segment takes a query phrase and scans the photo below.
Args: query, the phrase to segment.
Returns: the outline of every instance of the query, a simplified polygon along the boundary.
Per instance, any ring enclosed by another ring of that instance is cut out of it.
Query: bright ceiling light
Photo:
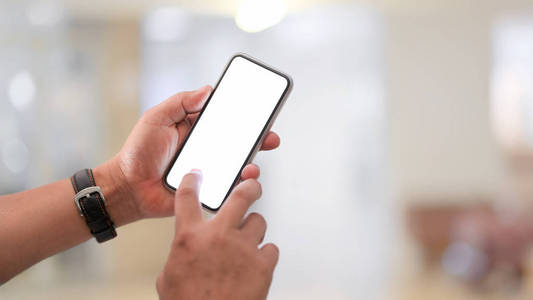
[[[8,85],[8,95],[11,103],[15,108],[19,110],[23,110],[27,109],[34,99],[36,90],[34,81],[32,76],[27,70],[22,70],[13,76]]]
[[[284,0],[243,0],[242,4],[239,7],[235,18],[235,22],[238,27],[244,31],[249,32],[259,32],[275,25],[281,21],[287,13],[287,9]]]

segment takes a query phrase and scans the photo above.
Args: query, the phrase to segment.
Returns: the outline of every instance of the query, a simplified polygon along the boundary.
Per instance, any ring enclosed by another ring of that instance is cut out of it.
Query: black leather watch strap
[[[91,233],[100,244],[117,236],[114,224],[110,218],[105,208],[105,200],[100,188],[96,184],[91,169],[84,169],[74,174],[71,178],[72,185],[76,194],[74,200],[80,213],[85,219]]]

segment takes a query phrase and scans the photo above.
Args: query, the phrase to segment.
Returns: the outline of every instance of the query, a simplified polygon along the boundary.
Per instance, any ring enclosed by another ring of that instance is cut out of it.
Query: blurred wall
[[[388,16],[387,55],[390,149],[393,176],[398,195],[403,199],[425,195],[430,196],[439,195],[460,196],[489,196],[498,193],[505,184],[505,171],[502,155],[491,130],[489,84],[491,65],[491,47],[492,11],[481,5],[455,6],[422,13],[416,11],[392,14]]]
[[[393,197],[403,211],[413,205],[445,206],[454,205],[463,206],[480,202],[501,202],[505,207],[514,201],[509,166],[509,156],[504,151],[493,131],[491,95],[493,63],[494,27],[502,17],[527,15],[533,11],[533,1],[434,1],[411,7],[400,5],[396,8],[384,9],[387,32],[385,46],[386,67],[388,140]],[[395,257],[395,291],[403,291],[390,298],[415,299],[504,299],[511,295],[476,291],[458,284],[445,275],[435,272],[423,265],[424,255],[407,231],[400,231],[399,236],[399,255]]]

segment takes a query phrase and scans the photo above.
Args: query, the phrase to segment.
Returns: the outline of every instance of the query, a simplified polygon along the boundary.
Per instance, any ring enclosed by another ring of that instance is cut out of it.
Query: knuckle
[[[257,180],[253,179],[248,179],[242,183],[234,192],[235,193],[235,197],[250,201],[256,200],[261,195],[262,191],[261,185]]]
[[[159,294],[163,293],[166,290],[171,286],[172,286],[172,282],[176,281],[178,277],[177,272],[172,270],[171,268],[170,272],[168,266],[166,266],[163,270],[159,275],[156,281],[156,289]]]
[[[193,233],[189,231],[180,231],[176,234],[172,247],[176,249],[188,249],[192,248],[192,244],[194,243],[195,237],[194,233]]]
[[[261,214],[254,212],[253,212],[249,214],[250,221],[254,220],[258,223],[260,227],[265,228],[266,228],[267,224],[266,220]]]
[[[188,198],[193,197],[196,195],[196,191],[193,188],[189,187],[180,187],[176,192],[178,198]]]
[[[190,94],[194,94],[195,91],[184,91],[177,93],[172,96],[172,98],[175,102],[176,101],[182,102],[186,97],[192,95]]]
[[[269,243],[264,246],[265,249],[269,248],[269,249],[272,253],[274,256],[273,260],[271,260],[272,267],[273,267],[277,264],[279,257],[279,251],[280,253],[278,246],[272,243]]]
[[[279,256],[279,253],[280,251],[278,246],[272,243],[268,244],[270,245],[270,248],[271,246],[274,252],[275,252],[276,256]]]
[[[246,200],[248,198],[247,193],[244,188],[243,189],[242,187],[235,190],[234,191],[234,198],[241,200]]]

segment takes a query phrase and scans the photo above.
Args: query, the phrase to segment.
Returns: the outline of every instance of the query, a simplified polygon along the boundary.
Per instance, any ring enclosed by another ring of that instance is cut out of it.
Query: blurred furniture
[[[518,212],[501,208],[496,208],[483,204],[467,206],[432,206],[414,205],[407,210],[407,219],[409,230],[422,250],[425,265],[430,268],[436,268],[473,287],[485,290],[507,290],[518,291],[525,281],[527,272],[531,273],[530,253],[533,237],[533,220],[529,217],[527,212]],[[481,204],[489,201],[480,201]]]

